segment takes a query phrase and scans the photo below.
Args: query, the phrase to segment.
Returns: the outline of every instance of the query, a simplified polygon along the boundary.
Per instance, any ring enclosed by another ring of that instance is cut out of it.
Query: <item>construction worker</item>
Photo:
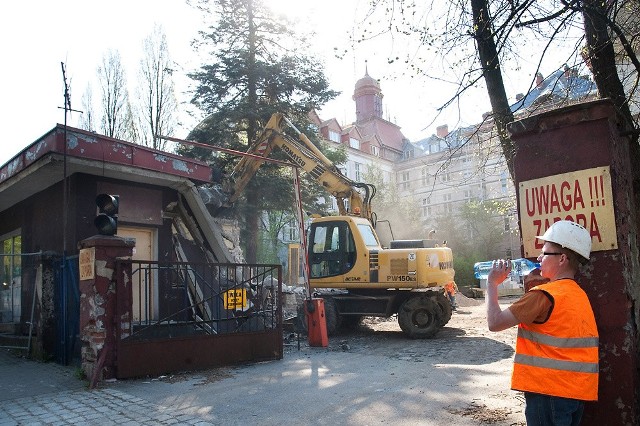
[[[511,263],[505,260],[494,260],[488,276],[486,297],[488,326],[491,331],[500,331],[518,324],[518,332],[511,388],[524,392],[526,404],[525,415],[528,426],[547,425],[579,425],[585,401],[596,401],[598,393],[598,333],[592,308],[586,294],[574,280],[580,264],[588,261],[591,249],[591,235],[585,228],[573,222],[564,220],[555,223],[541,236],[536,237],[544,242],[538,261],[541,265],[539,275],[530,277],[543,283],[533,287],[508,308],[502,310],[498,301],[497,286],[505,280],[511,271]]]
[[[456,284],[453,280],[444,286],[445,291],[449,299],[451,304],[452,310],[457,310],[456,296],[455,295],[458,289]]]

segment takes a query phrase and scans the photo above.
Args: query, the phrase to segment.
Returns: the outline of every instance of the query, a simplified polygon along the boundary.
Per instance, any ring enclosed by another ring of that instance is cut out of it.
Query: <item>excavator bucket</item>
[[[227,204],[228,199],[228,195],[222,190],[222,186],[218,184],[203,186],[198,187],[198,192],[202,200],[212,217],[216,217],[220,212]]]

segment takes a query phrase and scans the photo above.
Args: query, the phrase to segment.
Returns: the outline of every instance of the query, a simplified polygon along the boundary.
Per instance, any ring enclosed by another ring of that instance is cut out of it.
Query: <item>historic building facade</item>
[[[356,109],[356,122],[343,126],[334,118],[323,120],[314,113],[312,117],[319,129],[320,133],[328,144],[340,144],[346,147],[349,160],[342,171],[351,179],[360,180],[369,167],[374,166],[382,171],[384,182],[393,184],[401,198],[409,199],[417,205],[424,228],[430,230],[436,227],[438,217],[443,215],[456,216],[464,204],[470,201],[498,201],[510,203],[514,206],[497,218],[505,230],[501,250],[506,257],[520,258],[520,247],[515,200],[515,190],[490,114],[480,124],[450,131],[447,125],[439,126],[435,134],[413,143],[403,135],[400,127],[383,118],[382,98],[383,94],[379,83],[366,72],[364,77],[356,82],[353,97]],[[511,107],[517,118],[597,96],[594,84],[589,77],[576,75],[575,71],[565,66],[545,78],[538,74],[535,87],[525,95],[517,95],[517,101]]]

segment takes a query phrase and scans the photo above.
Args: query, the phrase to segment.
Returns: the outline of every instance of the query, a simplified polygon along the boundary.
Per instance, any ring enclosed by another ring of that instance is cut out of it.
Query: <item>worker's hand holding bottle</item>
[[[499,259],[493,261],[491,268],[488,275],[487,282],[488,286],[496,287],[506,280],[510,273],[512,268],[512,264],[510,260]]]

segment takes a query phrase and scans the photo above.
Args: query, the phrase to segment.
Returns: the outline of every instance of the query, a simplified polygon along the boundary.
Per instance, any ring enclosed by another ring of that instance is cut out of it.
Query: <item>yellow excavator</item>
[[[356,324],[363,316],[390,317],[396,313],[401,330],[411,338],[431,338],[451,319],[452,307],[443,290],[444,285],[454,280],[453,259],[451,249],[432,240],[424,239],[391,241],[388,248],[382,246],[375,230],[376,218],[371,208],[371,200],[375,194],[375,187],[369,184],[356,182],[343,175],[338,168],[319,151],[316,146],[283,115],[276,113],[271,117],[260,136],[222,183],[223,207],[232,205],[272,151],[277,148],[287,155],[291,163],[318,181],[337,201],[339,215],[313,218],[307,233],[307,255],[310,296],[323,297],[327,331],[330,336],[340,327]],[[296,138],[284,133],[285,129],[294,131]]]

